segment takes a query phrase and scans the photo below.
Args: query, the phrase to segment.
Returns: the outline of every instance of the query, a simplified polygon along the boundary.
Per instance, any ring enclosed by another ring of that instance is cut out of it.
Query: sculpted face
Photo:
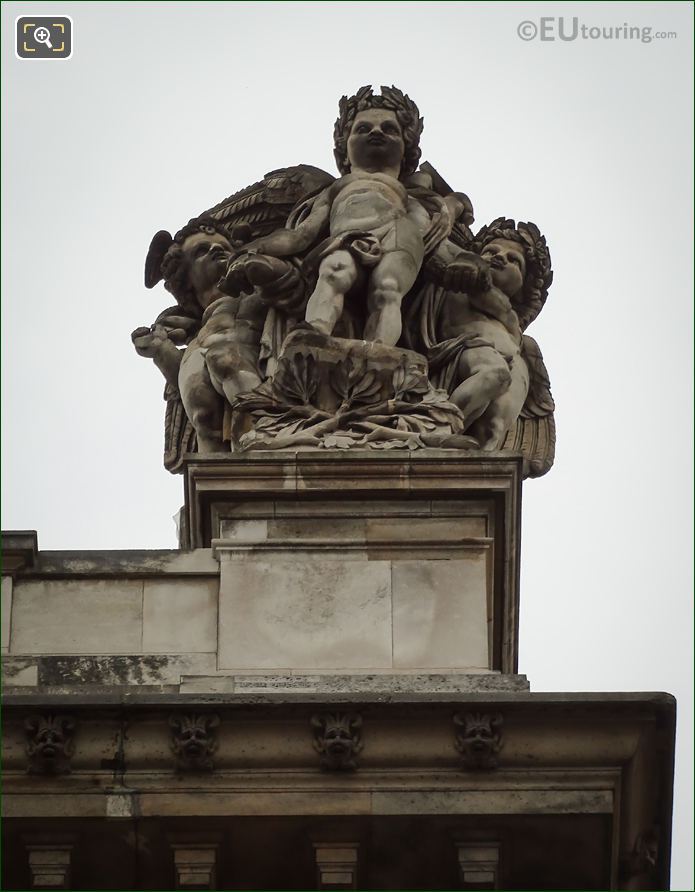
[[[526,263],[522,247],[515,241],[504,239],[495,239],[486,245],[481,255],[489,263],[491,276],[494,285],[510,298],[516,295],[522,288],[526,269]]]
[[[219,233],[201,233],[193,234],[185,239],[182,246],[182,261],[186,266],[188,272],[189,280],[197,295],[202,296],[213,288],[225,273],[228,259],[231,255],[230,244],[226,238]]]
[[[375,171],[387,168],[400,168],[404,155],[405,146],[402,129],[395,113],[385,109],[374,108],[357,113],[347,143],[348,160],[352,168],[356,167],[364,170]]]
[[[185,729],[181,735],[181,742],[182,748],[188,756],[193,757],[200,755],[204,752],[209,742],[207,733],[204,729],[197,727]]]
[[[339,755],[351,752],[353,742],[352,737],[348,730],[341,727],[329,727],[326,729],[325,738],[325,746],[327,751],[335,755]]]
[[[44,728],[37,734],[36,741],[36,749],[40,752],[42,757],[50,759],[55,758],[58,754],[64,742],[63,735],[56,729],[48,728]]]

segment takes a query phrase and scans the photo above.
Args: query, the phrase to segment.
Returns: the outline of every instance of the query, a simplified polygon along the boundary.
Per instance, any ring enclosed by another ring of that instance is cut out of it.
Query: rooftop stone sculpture
[[[527,477],[548,471],[554,458],[554,406],[539,345],[523,331],[543,307],[552,279],[550,255],[538,227],[500,217],[473,235],[473,208],[466,194],[452,190],[429,162],[418,166],[423,121],[414,102],[396,87],[382,87],[379,96],[367,85],[350,98],[342,97],[334,130],[334,153],[341,177],[304,165],[276,170],[193,219],[173,237],[164,230],[155,235],[146,258],[145,283],[150,288],[162,280],[177,302],[159,315],[152,326],[135,329],[132,337],[138,354],[152,358],[167,380],[165,466],[179,472],[184,453],[311,448],[442,448],[522,451]]]

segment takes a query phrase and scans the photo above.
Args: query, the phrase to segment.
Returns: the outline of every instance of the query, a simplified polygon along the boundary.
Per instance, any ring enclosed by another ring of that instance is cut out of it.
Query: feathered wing
[[[185,411],[178,388],[167,383],[164,395],[166,402],[165,420],[164,467],[172,473],[183,473],[183,456],[187,453],[197,452],[197,439],[195,431]]]
[[[522,453],[524,460],[524,476],[537,477],[546,473],[553,465],[555,453],[556,431],[554,415],[555,404],[551,393],[548,373],[539,346],[533,338],[524,335],[522,339],[522,356],[526,363],[529,371],[529,389],[526,400],[518,419],[506,436],[502,449]]]
[[[540,348],[535,340],[527,335],[522,335],[522,356],[526,363],[529,371],[529,390],[521,415],[526,418],[545,417],[554,412],[555,405],[550,388],[550,381]]]
[[[182,473],[183,469],[182,461],[185,454],[197,451],[197,439],[195,431],[184,409],[178,386],[173,383],[166,383],[164,398],[166,402],[165,419],[164,467],[172,473]],[[187,345],[200,330],[201,320],[185,315],[185,311],[178,304],[161,311],[154,323],[163,326],[167,331],[171,340],[179,346]]]
[[[433,191],[443,197],[453,194],[457,195],[464,205],[464,209],[459,219],[454,222],[448,237],[456,245],[467,250],[473,240],[473,235],[469,227],[474,221],[474,214],[472,202],[466,194],[452,189],[447,182],[428,160],[420,165],[419,170],[430,178]]]
[[[155,235],[150,244],[146,258],[145,265],[144,281],[147,288],[153,288],[162,278],[161,267],[163,259],[168,249],[173,243],[173,238],[169,232],[165,230],[160,230]]]
[[[263,236],[276,229],[284,226],[292,208],[300,202],[331,184],[336,178],[319,168],[308,165],[297,165],[270,171],[262,180],[235,193],[200,215],[202,217],[209,217],[219,222],[233,234],[236,227],[244,227],[250,229],[246,240]]]

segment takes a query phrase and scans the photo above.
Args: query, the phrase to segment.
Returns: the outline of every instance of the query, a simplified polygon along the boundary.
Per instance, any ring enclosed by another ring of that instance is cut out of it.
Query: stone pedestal
[[[461,674],[515,673],[519,561],[517,545],[520,490],[520,461],[514,458],[433,452],[391,455],[374,452],[344,454],[314,451],[231,459],[195,458],[186,463],[187,514],[191,545],[209,547],[220,562],[219,637],[218,669],[229,673],[277,673]]]

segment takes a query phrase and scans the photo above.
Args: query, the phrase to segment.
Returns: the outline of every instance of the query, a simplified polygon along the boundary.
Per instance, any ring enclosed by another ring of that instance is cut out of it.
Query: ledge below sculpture
[[[192,457],[186,464],[187,519],[191,545],[211,547],[220,564],[218,669],[236,672],[293,671],[305,674],[318,671],[438,673],[515,673],[518,601],[518,519],[520,488],[520,459],[503,456],[471,456],[442,451],[420,451],[404,456],[312,450],[307,452],[231,457]]]
[[[6,685],[68,689],[73,686],[147,684],[185,691],[391,692],[492,691],[528,690],[528,682],[517,671],[519,459],[496,455],[475,456],[428,450],[402,455],[312,450],[308,452],[191,458],[186,465],[187,499],[185,517],[192,551],[35,553],[32,564],[6,578],[7,613],[13,615],[5,671]]]

